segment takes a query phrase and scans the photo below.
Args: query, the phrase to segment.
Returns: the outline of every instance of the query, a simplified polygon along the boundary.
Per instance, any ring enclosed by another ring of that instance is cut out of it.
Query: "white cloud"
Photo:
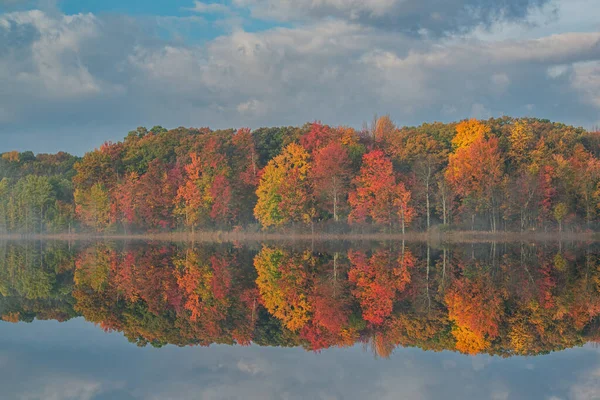
[[[0,16],[0,26],[10,33],[13,26],[20,27],[32,27],[36,32],[38,37],[32,40],[28,48],[22,49],[11,48],[10,57],[2,62],[2,79],[15,79],[33,92],[54,97],[67,97],[98,94],[101,90],[101,83],[96,80],[79,58],[79,52],[86,41],[98,35],[98,21],[92,14],[64,15],[58,18],[53,18],[40,11],[35,10],[30,12],[13,13]],[[20,69],[20,65],[26,68]]]
[[[261,115],[265,114],[267,110],[267,106],[262,102],[256,99],[251,99],[251,100],[238,104],[237,109],[240,113],[245,114],[251,113],[256,115],[257,114]]]
[[[393,10],[399,3],[397,0],[373,0],[369,1],[357,0],[321,0],[317,1],[309,0],[301,0],[297,1],[289,0],[283,0],[279,1],[271,0],[234,0],[234,4],[243,7],[250,7],[259,16],[287,20],[295,19],[304,13],[321,12],[325,15],[339,14],[347,16],[350,20],[357,20],[361,14],[365,14],[371,17],[383,17],[387,13]]]
[[[194,1],[194,7],[188,10],[203,14],[227,13],[231,10],[226,5],[218,3],[207,3],[200,1]]]
[[[268,372],[272,372],[271,368],[268,365],[264,360],[260,359],[251,360],[245,360],[243,359],[237,362],[237,367],[241,372],[253,375],[263,374]]]
[[[600,109],[600,60],[591,62],[575,64],[573,67],[573,79],[572,77],[573,87],[582,93],[587,101]]]
[[[90,380],[73,378],[57,377],[55,381],[48,379],[43,382],[34,380],[30,386],[30,389],[18,395],[20,400],[36,400],[40,399],[49,400],[91,400],[98,394],[102,392],[102,387],[101,383]]]
[[[489,27],[499,21],[522,21],[533,11],[547,4],[550,0],[510,0],[501,2],[493,0],[446,0],[442,2],[434,0],[259,0],[232,0],[236,6],[249,8],[254,17],[286,21],[337,18],[370,26],[421,35],[444,35],[449,33],[466,32],[476,27]]]
[[[562,76],[568,72],[569,70],[569,66],[565,65],[554,65],[556,66],[552,66],[548,67],[547,71],[547,75],[551,78],[558,78]]]
[[[570,390],[570,394],[569,398],[576,400],[594,400],[598,399],[598,395],[600,392],[600,369],[596,369],[587,373],[580,378],[578,382],[573,385]]]
[[[139,21],[131,18],[100,17],[89,14],[65,15],[31,11],[0,15],[0,120],[5,132],[63,132],[66,124],[78,132],[87,132],[90,125],[99,130],[114,132],[114,136],[97,139],[119,139],[127,130],[141,125],[229,127],[300,124],[312,120],[358,126],[375,113],[389,113],[401,124],[411,125],[433,120],[458,120],[469,116],[486,117],[506,113],[517,116],[527,114],[588,126],[596,122],[600,104],[599,92],[600,32],[559,33],[528,39],[497,39],[478,36],[420,37],[363,23],[365,12],[374,16],[396,8],[399,1],[361,2],[338,0],[311,1],[311,8],[359,9],[361,18],[314,19],[297,26],[253,32],[237,29],[200,45],[191,45],[178,41],[165,42],[138,28]],[[197,3],[198,10],[216,10],[222,3]],[[295,2],[283,2],[279,7],[296,8]],[[8,140],[18,143],[19,136],[12,135]]]

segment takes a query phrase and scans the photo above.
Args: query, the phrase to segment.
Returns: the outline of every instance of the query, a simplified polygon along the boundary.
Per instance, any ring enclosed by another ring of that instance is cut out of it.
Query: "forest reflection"
[[[363,344],[378,356],[388,357],[398,345],[436,351],[448,350],[471,354],[484,353],[503,356],[544,354],[597,341],[600,337],[600,258],[597,244],[520,243],[448,245],[431,246],[425,243],[340,244],[336,245],[219,244],[186,246],[176,244],[107,242],[82,244],[31,242],[0,242],[0,314],[5,322],[30,322],[36,319],[65,321],[79,315],[108,331],[121,331],[128,340],[140,346],[235,344],[285,347],[300,346],[310,351]]]

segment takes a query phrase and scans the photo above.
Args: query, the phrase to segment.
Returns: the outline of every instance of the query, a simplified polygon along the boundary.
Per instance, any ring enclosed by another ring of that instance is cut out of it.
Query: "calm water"
[[[595,344],[600,338],[600,245],[585,243],[542,243],[438,245],[415,243],[194,245],[190,246],[161,243],[131,243],[0,242],[0,377],[1,399],[232,399],[236,398],[327,399],[399,398],[412,399],[600,399],[600,353]]]

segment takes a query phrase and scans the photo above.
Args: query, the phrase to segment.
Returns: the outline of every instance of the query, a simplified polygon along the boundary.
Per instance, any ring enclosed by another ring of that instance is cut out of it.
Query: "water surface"
[[[72,242],[0,242],[0,361],[3,398],[28,399],[191,399],[280,398],[332,399],[387,398],[595,399],[600,391],[600,360],[595,344],[600,334],[600,259],[596,243],[535,243],[450,245],[390,242],[386,243],[205,244],[187,245],[166,243],[120,242],[76,243]]]

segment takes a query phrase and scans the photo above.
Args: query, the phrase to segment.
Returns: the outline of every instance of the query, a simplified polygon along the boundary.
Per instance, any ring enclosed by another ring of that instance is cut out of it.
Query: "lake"
[[[130,241],[0,241],[0,357],[2,398],[13,399],[339,399],[379,398],[384,399],[600,399],[600,354],[596,344],[600,339],[600,245],[593,242],[543,242],[495,243],[357,242],[181,243]]]

